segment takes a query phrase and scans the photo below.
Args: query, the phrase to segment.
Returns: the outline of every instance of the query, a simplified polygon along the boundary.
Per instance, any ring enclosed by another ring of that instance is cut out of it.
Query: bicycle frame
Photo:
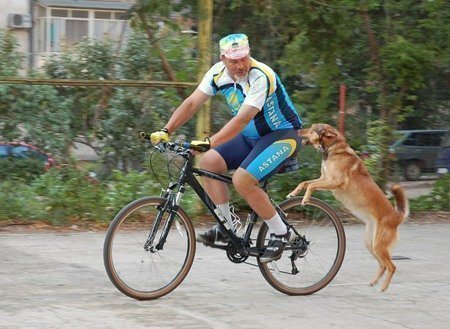
[[[240,254],[248,254],[248,248],[252,230],[257,220],[258,216],[254,211],[250,214],[245,227],[244,236],[241,238],[236,235],[233,230],[229,229],[225,219],[221,219],[215,212],[216,206],[204,189],[198,180],[195,175],[206,177],[220,181],[230,185],[232,184],[232,178],[227,176],[194,167],[192,163],[193,155],[188,152],[182,156],[185,158],[185,162],[182,168],[178,181],[175,183],[170,183],[168,188],[162,196],[168,198],[169,203],[171,203],[171,212],[175,212],[178,208],[182,196],[185,191],[185,184],[190,185],[197,195],[207,208],[218,224],[229,237],[233,245]],[[223,249],[227,249],[227,245],[213,245],[212,247]],[[173,197],[174,191],[178,185],[178,191],[175,197]],[[265,190],[267,186],[267,181],[265,181],[262,186]],[[172,223],[168,223],[169,227]]]

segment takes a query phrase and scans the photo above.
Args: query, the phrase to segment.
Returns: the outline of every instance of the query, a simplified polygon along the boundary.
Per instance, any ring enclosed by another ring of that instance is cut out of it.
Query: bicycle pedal
[[[250,247],[249,250],[249,254],[250,256],[259,257],[263,254],[262,250],[258,249],[260,248],[254,247]]]

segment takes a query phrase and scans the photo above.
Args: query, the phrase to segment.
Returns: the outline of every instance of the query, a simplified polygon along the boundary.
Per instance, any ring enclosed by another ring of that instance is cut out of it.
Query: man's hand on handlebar
[[[207,136],[204,140],[194,140],[190,142],[189,147],[192,150],[198,152],[205,152],[209,150],[211,146],[210,140]]]
[[[142,139],[150,140],[153,145],[158,148],[162,145],[163,148],[169,146],[169,148],[177,147],[181,147],[187,150],[188,149],[192,150],[194,154],[208,151],[212,147],[209,138],[207,137],[203,140],[193,140],[190,142],[174,141],[176,142],[169,142],[169,136],[168,130],[164,128],[149,135],[144,132],[139,133]]]
[[[158,144],[162,141],[166,142],[168,141],[170,136],[169,131],[165,128],[164,128],[150,134],[150,139],[153,145],[157,145]]]

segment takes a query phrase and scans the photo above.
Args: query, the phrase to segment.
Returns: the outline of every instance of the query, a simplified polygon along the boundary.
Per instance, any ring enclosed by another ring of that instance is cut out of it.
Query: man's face
[[[229,59],[224,56],[222,56],[222,60],[224,64],[225,64],[227,68],[229,73],[231,74],[233,78],[238,79],[244,78],[248,73],[250,69],[251,65],[251,62],[250,55],[248,55],[244,57],[239,59]]]

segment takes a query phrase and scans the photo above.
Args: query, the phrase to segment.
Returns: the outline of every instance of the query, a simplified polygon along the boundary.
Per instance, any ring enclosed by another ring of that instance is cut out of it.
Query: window
[[[408,146],[440,146],[442,142],[444,135],[444,133],[438,132],[424,132],[420,133],[413,133],[408,136],[405,140],[403,144],[403,145]]]
[[[77,18],[88,18],[88,16],[89,12],[85,10],[84,11],[78,10],[73,10],[72,13],[72,17]]]
[[[406,138],[403,144],[406,146],[416,146],[417,144],[417,135],[416,133],[412,133]]]
[[[123,20],[125,11],[111,10],[76,9],[45,7],[39,5],[37,11],[38,16],[36,30],[39,53],[59,52],[76,45],[84,38],[97,39],[103,39],[107,38],[118,42],[122,36],[122,31],[127,31],[128,26],[128,22]]]
[[[20,158],[28,158],[30,154],[31,153],[29,148],[25,146],[16,146],[11,148],[11,153],[13,157]]]
[[[21,146],[23,145],[19,146],[13,146],[11,149],[11,154],[13,157],[20,158],[25,159],[23,158],[30,159],[35,159],[44,162],[47,160],[46,156],[44,155],[40,152],[27,146]]]
[[[51,12],[51,16],[54,17],[68,17],[68,10],[52,9]]]
[[[100,11],[96,11],[95,14],[95,18],[98,19],[111,19],[111,12]]]
[[[65,37],[65,46],[69,47],[75,45],[80,42],[83,38],[88,36],[88,21],[76,20],[71,20],[69,19],[65,21],[66,28],[65,29],[66,34]]]

